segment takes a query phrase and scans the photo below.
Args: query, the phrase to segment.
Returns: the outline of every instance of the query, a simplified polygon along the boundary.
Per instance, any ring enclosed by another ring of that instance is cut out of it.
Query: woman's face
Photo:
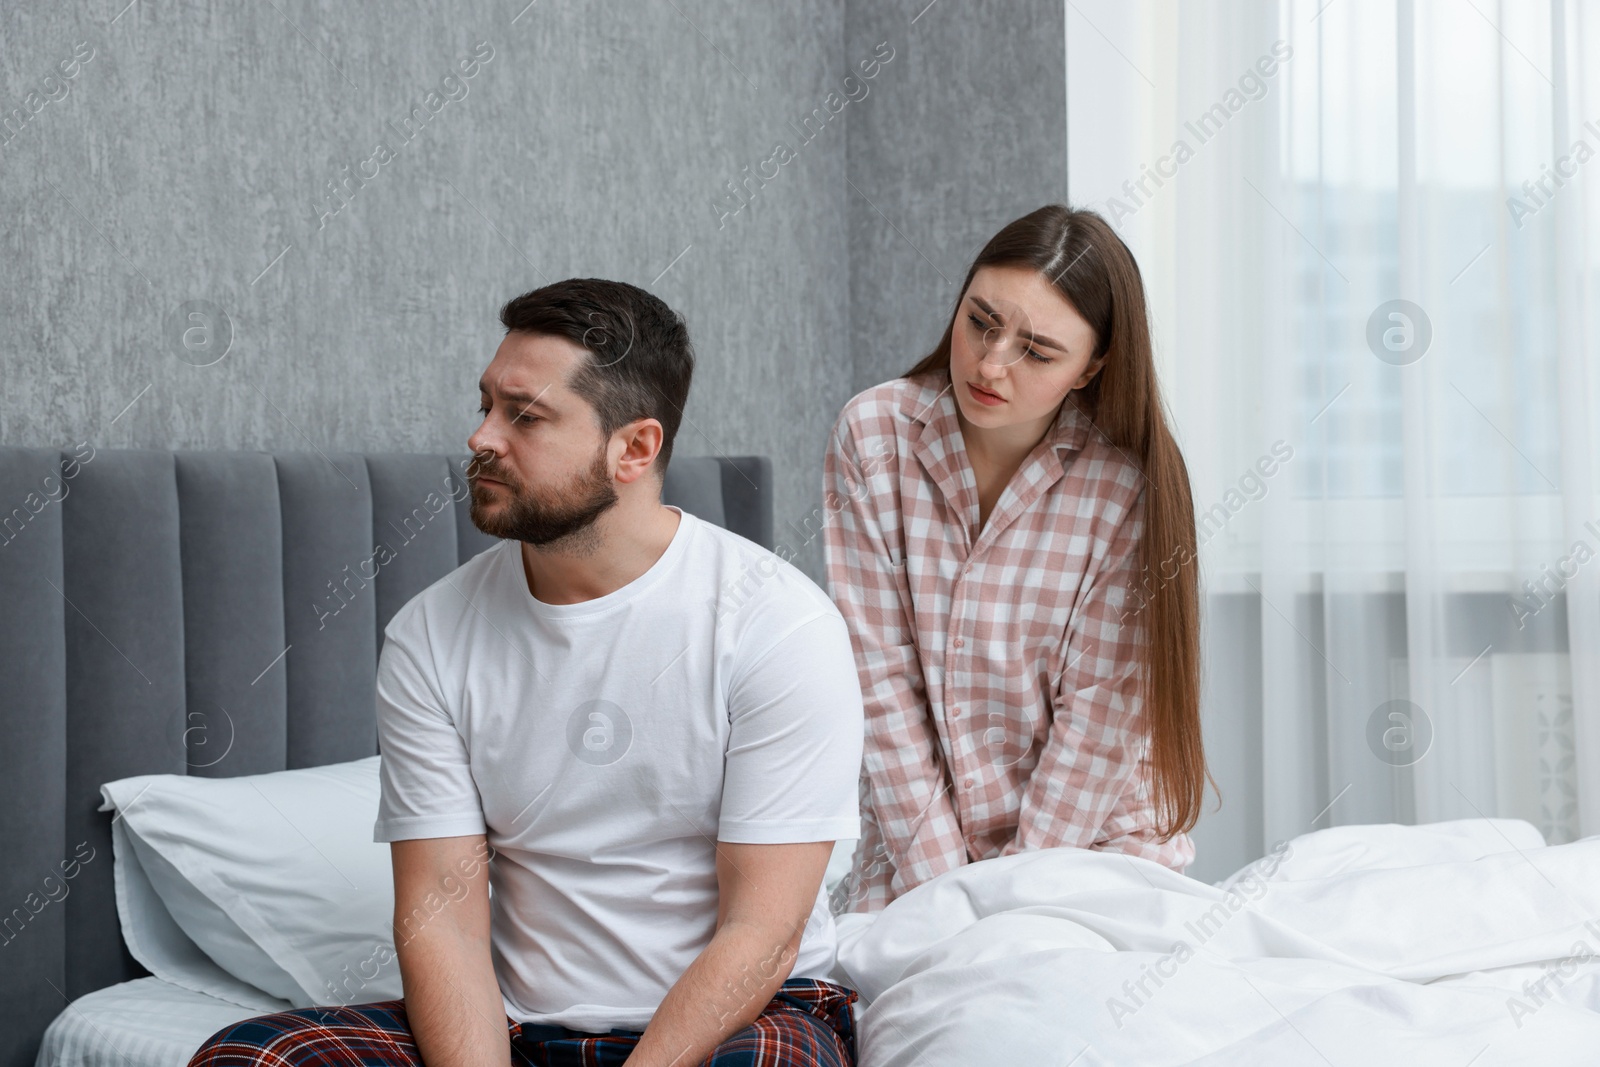
[[[1088,384],[1104,362],[1089,363],[1095,344],[1094,330],[1040,273],[1028,267],[984,266],[976,272],[962,300],[951,334],[951,380],[956,403],[968,422],[985,429],[1041,422],[1047,429],[1068,392]]]

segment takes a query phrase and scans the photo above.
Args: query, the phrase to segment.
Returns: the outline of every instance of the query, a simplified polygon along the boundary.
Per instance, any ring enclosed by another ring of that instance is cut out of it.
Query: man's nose
[[[493,462],[500,454],[498,438],[489,429],[487,420],[469,436],[467,442],[474,458],[474,471]]]

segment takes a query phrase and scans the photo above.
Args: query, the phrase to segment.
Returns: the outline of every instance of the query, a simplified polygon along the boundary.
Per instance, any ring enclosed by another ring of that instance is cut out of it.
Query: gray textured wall
[[[986,241],[1005,223],[1042,205],[1067,200],[1065,36],[1065,4],[1027,0],[975,3],[914,0],[910,4],[856,3],[847,4],[847,53],[853,56],[883,39],[908,43],[873,101],[854,116],[849,131],[850,324],[856,392],[902,373],[935,346],[945,328],[968,266]]]
[[[823,0],[763,5],[689,0],[581,4],[564,0],[314,4],[306,0],[243,4],[105,0],[85,5],[7,4],[0,16],[0,210],[5,215],[0,257],[0,442],[111,447],[447,451],[461,448],[475,421],[475,380],[498,342],[497,307],[509,296],[563,276],[606,276],[647,287],[686,315],[701,361],[677,447],[681,455],[768,453],[778,464],[777,535],[798,549],[797,564],[820,580],[820,462],[830,424],[849,395],[900,370],[937,337],[962,269],[983,238],[1008,217],[1065,193],[1062,5],[1028,0],[1003,6]],[[181,355],[175,341],[190,310],[211,316],[211,346]]]
[[[182,7],[157,2],[77,8],[11,7],[2,16],[5,104],[29,110],[26,94],[83,40],[95,54],[3,147],[5,383],[0,440],[50,445],[88,439],[112,447],[455,451],[475,424],[476,381],[500,337],[495,311],[508,296],[568,275],[606,276],[648,287],[686,315],[702,360],[678,441],[682,454],[765,453],[779,458],[780,515],[818,494],[819,476],[795,460],[820,454],[830,415],[846,399],[851,374],[845,327],[843,129],[826,125],[803,147],[788,125],[822,103],[841,76],[842,5],[825,1],[778,7],[702,3],[609,5],[435,2],[377,7],[278,0],[273,4]],[[187,301],[209,301],[232,321],[232,346],[219,362],[197,367],[173,352],[171,314]],[[742,211],[722,219],[725,185],[768,158],[780,139],[798,152]],[[475,50],[493,55],[467,79],[455,67]],[[403,125],[414,104],[429,117],[416,129]],[[339,208],[328,183],[344,180],[348,204]],[[454,71],[458,76],[431,103],[425,95]]]

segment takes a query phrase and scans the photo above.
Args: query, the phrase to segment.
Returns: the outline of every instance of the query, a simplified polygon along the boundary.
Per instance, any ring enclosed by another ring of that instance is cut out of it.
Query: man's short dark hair
[[[640,418],[656,418],[663,427],[663,441],[653,468],[659,477],[664,477],[690,387],[695,357],[684,319],[656,296],[627,283],[601,279],[567,279],[531,291],[506,302],[499,315],[507,331],[565,338],[588,351],[588,358],[573,374],[570,387],[595,409],[602,433],[608,436],[623,426]]]

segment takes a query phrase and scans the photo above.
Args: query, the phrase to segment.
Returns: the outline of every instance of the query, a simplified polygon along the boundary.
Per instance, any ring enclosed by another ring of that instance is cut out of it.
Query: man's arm
[[[508,1024],[490,953],[490,918],[486,836],[480,835],[401,840],[390,843],[395,889],[394,939],[401,972],[407,1018],[425,1067],[509,1067],[511,1060]]]
[[[805,926],[816,900],[834,843],[832,841],[774,844],[716,843],[719,898],[717,925],[710,942],[667,993],[626,1062],[631,1067],[690,1067],[701,1062],[714,1048],[757,1018],[792,971]],[[427,1067],[447,1067],[430,1061]]]

